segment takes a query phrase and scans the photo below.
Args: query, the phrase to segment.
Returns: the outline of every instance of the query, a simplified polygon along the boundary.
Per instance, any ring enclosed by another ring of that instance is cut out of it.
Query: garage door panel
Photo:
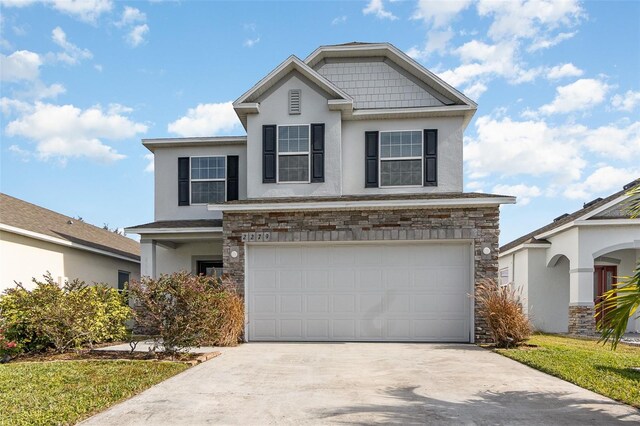
[[[252,295],[252,303],[253,311],[258,314],[273,314],[277,313],[277,295]]]
[[[329,288],[329,272],[325,269],[323,270],[310,270],[306,272],[306,276],[305,285],[306,289],[312,292],[325,290]],[[326,263],[324,267],[326,269]]]
[[[359,301],[360,305],[359,308],[359,312],[366,315],[370,315],[376,313],[382,313],[384,309],[383,308],[383,294],[359,294]]]
[[[301,339],[304,335],[302,331],[303,329],[303,321],[300,319],[282,319],[279,321],[280,329],[280,335],[282,338],[293,339]]]
[[[352,319],[334,319],[331,321],[332,325],[332,337],[340,339],[356,339],[356,321]]]
[[[346,314],[344,313],[352,314],[356,312],[356,298],[355,294],[344,294],[340,295],[334,295],[332,298],[332,308],[331,312],[338,314]]]
[[[302,295],[281,295],[279,299],[280,299],[280,312],[285,313],[303,313],[302,299]]]
[[[357,286],[358,290],[370,289],[373,290],[381,290],[383,287],[383,270],[376,268],[358,270]],[[376,266],[380,264],[378,263]]]
[[[355,270],[352,268],[347,269],[343,268],[333,268],[331,275],[332,279],[332,284],[331,289],[339,292],[350,291],[354,290],[356,286],[355,283]]]
[[[470,248],[468,244],[384,244],[374,243],[334,245],[301,243],[294,245],[252,245],[248,247],[247,270],[248,336],[250,340],[380,341],[469,341],[471,304],[467,295],[470,290]]]
[[[306,295],[307,307],[307,312],[312,314],[319,313],[325,314],[329,313],[329,295]]]
[[[331,336],[330,335],[330,321],[327,319],[308,319],[306,322],[306,336],[308,339],[325,340],[329,340]]]

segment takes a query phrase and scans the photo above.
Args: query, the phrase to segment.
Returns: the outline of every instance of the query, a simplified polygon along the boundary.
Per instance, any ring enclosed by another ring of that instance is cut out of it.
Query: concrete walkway
[[[362,343],[330,344],[261,344],[255,343],[222,350],[221,356],[190,369],[86,421],[85,425],[175,425],[238,424],[249,425],[282,424],[518,424],[526,425],[548,424],[610,424],[620,422],[640,422],[640,413],[632,408],[542,373],[499,355],[472,345],[438,344],[384,344]]]

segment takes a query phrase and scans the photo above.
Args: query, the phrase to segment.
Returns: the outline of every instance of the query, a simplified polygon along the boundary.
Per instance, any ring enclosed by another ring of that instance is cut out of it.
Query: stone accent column
[[[593,306],[569,306],[569,319],[568,330],[570,334],[583,335],[593,335],[596,331],[594,314],[595,312]]]
[[[590,267],[575,268],[570,270],[570,299],[568,329],[569,334],[586,335],[592,335],[596,333],[596,328],[594,314],[594,287],[593,274],[594,270],[591,265]]]

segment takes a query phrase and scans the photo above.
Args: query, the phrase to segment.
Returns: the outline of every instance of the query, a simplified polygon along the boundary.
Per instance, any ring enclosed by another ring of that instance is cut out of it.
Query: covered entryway
[[[471,242],[442,243],[400,242],[247,244],[246,291],[248,317],[247,336],[249,341],[431,341],[470,342],[471,310]]]

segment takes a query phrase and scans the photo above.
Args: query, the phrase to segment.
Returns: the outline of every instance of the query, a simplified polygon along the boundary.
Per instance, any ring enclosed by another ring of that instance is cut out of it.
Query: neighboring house
[[[21,282],[26,288],[32,288],[32,278],[41,279],[48,270],[57,283],[77,278],[89,283],[98,282],[107,284],[113,287],[120,288],[131,279],[140,279],[140,245],[134,240],[4,194],[0,194],[0,291],[14,286],[14,281]]]
[[[497,277],[499,204],[516,202],[512,197],[463,192],[463,133],[477,107],[475,103],[390,44],[351,43],[319,48],[303,61],[292,55],[232,104],[248,136],[142,140],[155,158],[155,222],[126,229],[141,234],[142,274],[154,276],[182,269],[200,274],[223,269],[236,283],[246,301],[246,339],[250,341],[448,341],[464,342],[486,340],[487,329],[476,315],[470,295],[479,279]]]
[[[622,190],[604,199],[600,198],[585,204],[583,208],[573,213],[560,216],[551,223],[501,247],[499,258],[501,280],[503,284],[511,283],[522,291],[525,302],[525,309],[532,319],[534,326],[541,331],[580,334],[595,333],[594,305],[600,300],[602,293],[612,288],[618,277],[631,276],[640,258],[640,219],[630,219],[627,210],[627,191],[640,183],[639,179],[624,186]],[[628,331],[640,332],[640,320],[629,320]]]

